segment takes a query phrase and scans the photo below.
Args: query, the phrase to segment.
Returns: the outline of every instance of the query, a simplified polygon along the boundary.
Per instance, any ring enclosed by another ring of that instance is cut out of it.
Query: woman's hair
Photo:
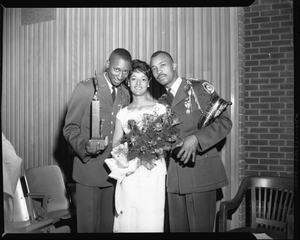
[[[128,76],[128,80],[130,78],[133,72],[135,72],[139,71],[146,75],[149,81],[151,81],[152,77],[153,77],[152,72],[150,67],[146,62],[136,59],[134,60],[132,60],[132,68]]]

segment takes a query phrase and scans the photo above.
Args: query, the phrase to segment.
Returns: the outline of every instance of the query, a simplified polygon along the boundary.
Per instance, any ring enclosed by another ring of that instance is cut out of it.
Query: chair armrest
[[[249,181],[250,180],[246,179],[244,180],[243,180],[234,198],[230,200],[221,202],[219,212],[219,231],[222,232],[226,232],[227,230],[227,219],[232,219],[232,214],[234,214],[240,205],[243,200],[249,185]]]
[[[221,202],[219,209],[219,232],[226,232],[227,230],[227,220],[228,216],[227,215],[229,207],[231,204],[231,202],[227,201],[225,202]]]
[[[29,203],[29,213],[31,218],[34,224],[35,222],[36,224],[36,215],[40,215],[44,220],[47,219],[47,211],[48,211],[47,207],[48,201],[51,197],[52,196],[45,193],[41,193],[29,192],[31,193],[27,193],[27,195]],[[32,201],[34,198],[41,199],[42,199],[42,214],[36,214],[34,210]]]
[[[287,239],[294,239],[294,214],[292,213],[288,215],[287,222]]]
[[[49,218],[41,221],[37,221],[37,222],[30,225],[26,227],[26,232],[33,232],[42,230],[52,225],[53,223],[53,219]]]
[[[29,221],[18,222],[14,222],[12,226],[5,232],[8,233],[37,233],[42,231],[45,232],[50,232],[50,228],[52,227],[54,223],[52,218],[49,218],[45,220],[37,221],[36,223],[32,223],[29,219]]]
[[[33,198],[49,198],[47,199],[51,198],[51,195],[44,193],[29,192],[28,194],[27,192],[27,196],[29,196]]]

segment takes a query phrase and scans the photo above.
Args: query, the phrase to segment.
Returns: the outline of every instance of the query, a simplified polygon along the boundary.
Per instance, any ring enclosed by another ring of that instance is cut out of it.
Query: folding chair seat
[[[26,169],[24,175],[29,194],[34,193],[44,193],[47,197],[47,205],[38,199],[32,197],[33,201],[32,203],[34,207],[34,213],[37,215],[35,216],[43,219],[52,218],[56,225],[63,224],[67,224],[71,227],[71,232],[76,232],[76,210],[71,198],[71,194],[67,190],[61,169],[56,165],[49,166],[45,166]]]

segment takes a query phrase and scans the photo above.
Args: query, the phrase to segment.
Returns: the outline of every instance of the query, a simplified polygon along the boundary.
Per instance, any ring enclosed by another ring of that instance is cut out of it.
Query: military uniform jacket
[[[130,100],[129,90],[122,84],[118,88],[117,94],[114,104],[113,102],[110,90],[107,82],[102,73],[98,78],[98,85],[99,87],[97,96],[100,101],[100,117],[105,119],[103,126],[103,136],[108,136],[109,143],[106,149],[97,156],[87,156],[86,153],[85,147],[90,138],[91,112],[91,104],[94,94],[94,87],[93,78],[84,80],[76,85],[69,102],[65,121],[65,125],[63,129],[63,133],[67,141],[71,146],[75,153],[73,168],[73,179],[79,183],[88,186],[106,187],[112,185],[111,179],[109,179],[108,174],[110,172],[104,161],[110,155],[112,148],[111,144],[112,140],[115,123],[116,114],[121,108],[128,105]]]
[[[194,134],[198,140],[197,155],[195,160],[195,164],[193,167],[183,166],[170,157],[167,178],[167,192],[184,194],[197,192],[210,191],[224,186],[228,184],[228,181],[225,169],[219,153],[215,146],[219,142],[227,136],[231,130],[232,124],[226,109],[214,122],[202,129],[198,130],[197,124],[202,114],[197,105],[192,94],[191,101],[190,114],[187,114],[186,100],[189,95],[190,86],[185,78],[182,78],[181,84],[173,100],[171,107],[172,111],[176,113],[181,123],[177,126],[180,130],[180,138],[183,139],[188,136]],[[191,81],[195,93],[202,109],[204,111],[210,99],[210,93],[204,88],[203,83],[208,82],[203,80],[198,81]],[[162,103],[166,103],[166,95],[163,95],[158,101]],[[181,141],[179,139],[174,145],[174,146]]]

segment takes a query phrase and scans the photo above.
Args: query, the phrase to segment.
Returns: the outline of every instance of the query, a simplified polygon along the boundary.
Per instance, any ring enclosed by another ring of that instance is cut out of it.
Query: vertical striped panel
[[[239,127],[240,117],[239,113],[240,107],[239,84],[239,51],[238,16],[238,8],[231,8],[229,18],[230,22],[234,22],[236,24],[230,26],[230,30],[228,33],[229,39],[228,45],[230,50],[229,53],[230,59],[230,71],[228,72],[228,76],[231,80],[229,95],[234,107],[231,107],[231,116],[233,127],[230,136],[231,141],[228,150],[227,159],[233,159],[229,162],[227,160],[226,165],[229,170],[229,180],[231,184],[226,193],[226,198],[233,197],[236,193],[238,189],[240,170],[239,161],[240,151],[239,147],[240,143],[239,141],[240,137]],[[239,226],[239,217],[237,212],[232,217],[231,227],[235,228]]]
[[[238,144],[237,139],[238,111],[238,29],[237,8],[58,8],[56,14],[56,20],[29,25],[21,26],[21,9],[4,9],[3,56],[3,83],[2,120],[3,132],[15,147],[17,152],[23,160],[24,169],[37,166],[56,164],[63,168],[69,177],[71,170],[71,152],[62,135],[62,129],[68,101],[76,84],[83,79],[93,76],[95,68],[99,74],[105,69],[106,61],[111,51],[118,47],[126,48],[132,53],[132,57],[149,62],[151,54],[158,50],[167,50],[172,56],[177,64],[177,69],[180,76],[206,79],[212,83],[221,97],[234,103],[229,109],[234,123],[233,129],[221,154],[229,177],[236,171],[238,160]],[[230,189],[225,190],[225,198],[229,198],[233,194]],[[160,92],[156,87],[153,91]]]

